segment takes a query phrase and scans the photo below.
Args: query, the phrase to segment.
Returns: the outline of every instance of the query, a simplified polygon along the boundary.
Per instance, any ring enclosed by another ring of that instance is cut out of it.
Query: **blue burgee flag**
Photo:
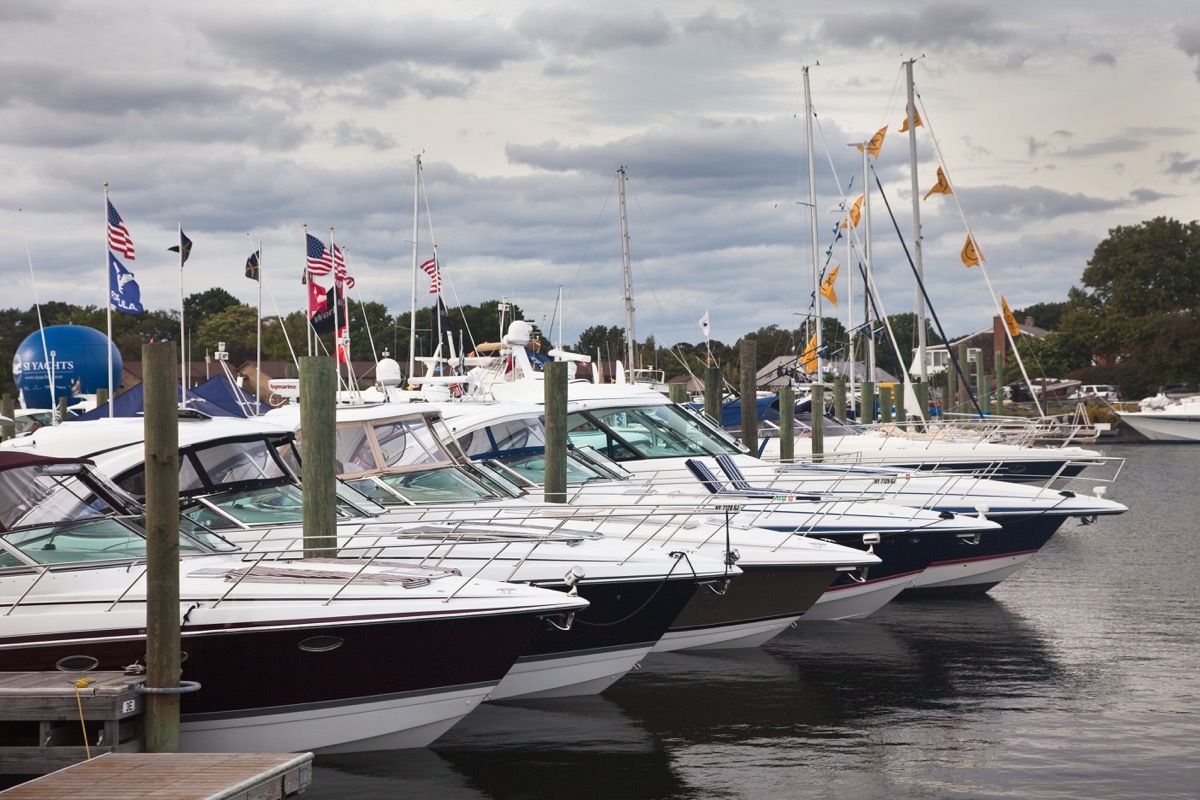
[[[140,300],[140,288],[131,272],[119,261],[113,253],[109,251],[110,283],[110,303],[112,308],[123,313],[133,314],[143,313],[144,309]]]

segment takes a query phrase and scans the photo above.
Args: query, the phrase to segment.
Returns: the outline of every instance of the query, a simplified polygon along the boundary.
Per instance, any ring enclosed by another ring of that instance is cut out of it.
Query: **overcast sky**
[[[793,327],[809,312],[813,275],[803,81],[808,66],[813,104],[819,261],[845,264],[845,239],[833,245],[833,230],[863,186],[861,155],[849,145],[890,126],[874,170],[885,190],[871,198],[872,259],[885,313],[913,311],[915,282],[882,198],[886,197],[910,251],[913,233],[908,134],[898,132],[905,115],[904,61],[911,59],[923,126],[917,131],[918,193],[925,194],[942,166],[956,192],[921,201],[924,270],[934,307],[951,337],[989,326],[994,303],[980,268],[967,270],[958,259],[969,225],[986,260],[986,275],[1012,307],[1064,300],[1108,230],[1161,216],[1195,221],[1200,190],[1200,12],[1183,2],[1104,0],[828,4],[771,2],[545,3],[462,0],[451,2],[107,2],[41,0],[0,3],[0,271],[5,281],[3,307],[29,307],[37,298],[101,306],[107,298],[102,184],[136,243],[135,273],[148,309],[178,309],[177,224],[195,243],[182,280],[187,295],[218,285],[254,305],[256,285],[242,275],[245,259],[262,241],[265,314],[302,306],[303,226],[346,247],[360,298],[407,311],[412,294],[414,156],[421,154],[425,170],[418,259],[436,242],[451,306],[507,296],[557,339],[560,319],[568,345],[591,324],[624,325],[616,169],[625,167],[637,336],[666,344],[703,339],[697,321],[708,310],[713,337],[729,343],[763,325]],[[430,304],[427,277],[419,275],[417,303]],[[845,322],[848,268],[837,282]],[[555,313],[560,286],[566,315]]]

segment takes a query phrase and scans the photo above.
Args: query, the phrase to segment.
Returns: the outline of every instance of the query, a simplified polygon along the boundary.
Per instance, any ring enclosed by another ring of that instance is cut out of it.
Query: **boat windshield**
[[[303,520],[302,488],[292,483],[278,483],[231,489],[204,495],[195,495],[185,500],[181,512],[186,520],[213,530],[275,525],[300,525]],[[369,516],[339,496],[336,506],[338,519],[355,519]]]
[[[501,498],[499,494],[458,466],[415,471],[391,472],[360,478],[348,478],[346,482],[353,488],[377,503],[390,506],[415,504],[494,501]]]
[[[22,528],[5,532],[0,535],[5,543],[36,564],[56,564],[134,559],[144,558],[146,554],[146,540],[144,534],[135,526],[113,517],[82,519],[76,521]],[[196,555],[210,552],[185,537],[180,537],[180,555]],[[0,567],[20,566],[24,563],[12,553],[0,548]]]
[[[275,443],[267,438],[222,441],[190,447],[180,451],[179,492],[181,496],[209,493],[232,487],[246,487],[262,483],[275,483],[292,481],[295,475],[285,466],[285,461],[294,457],[290,443],[284,441],[278,442],[287,455],[281,454]],[[145,469],[143,463],[121,476],[118,481],[121,488],[137,497],[145,498]]]
[[[6,470],[0,473],[0,529],[5,529],[102,517],[117,512],[80,477],[85,467],[79,464],[49,464]]]
[[[335,458],[339,475],[355,475],[380,470],[421,470],[453,463],[449,455],[441,446],[424,416],[380,421],[347,423],[338,426]]]
[[[674,405],[663,404],[590,409],[568,413],[568,440],[576,447],[590,446],[613,461],[704,456],[739,452],[732,445],[698,419]]]

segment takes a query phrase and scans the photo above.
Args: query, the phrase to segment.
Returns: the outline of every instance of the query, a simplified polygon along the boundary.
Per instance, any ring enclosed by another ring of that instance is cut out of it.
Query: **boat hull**
[[[1146,413],[1121,413],[1121,420],[1151,441],[1162,442],[1200,443],[1200,416],[1191,414],[1181,415]]]
[[[655,648],[655,652],[682,650],[729,649],[759,646],[785,630],[811,609],[839,574],[835,566],[823,565],[818,567],[775,565],[758,567],[741,563],[742,573],[722,590],[718,587],[701,589],[673,623],[667,633]]]
[[[543,613],[526,612],[416,619],[394,618],[360,622],[304,620],[239,628],[185,628],[182,637],[182,680],[199,683],[200,689],[180,696],[181,746],[186,750],[291,752],[301,750],[339,752],[426,746],[478,705],[509,671],[537,629],[545,625]],[[96,670],[119,670],[144,661],[146,650],[144,629],[81,630],[69,643],[41,640],[36,636],[0,638],[0,669],[7,671],[52,671],[63,658],[94,658]]]

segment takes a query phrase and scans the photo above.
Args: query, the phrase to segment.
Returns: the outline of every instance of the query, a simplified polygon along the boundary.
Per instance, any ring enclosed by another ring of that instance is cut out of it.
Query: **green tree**
[[[1195,382],[1200,373],[1195,351],[1200,347],[1194,338],[1200,293],[1200,222],[1184,223],[1161,217],[1133,226],[1120,226],[1109,231],[1109,236],[1097,246],[1082,275],[1083,288],[1072,288],[1059,328],[1073,352],[1088,354],[1075,368],[1082,369],[1094,363],[1111,371],[1104,382],[1121,383],[1132,398],[1153,392],[1159,384],[1171,382]]]
[[[185,323],[189,330],[198,331],[209,317],[219,313],[233,306],[241,305],[240,301],[225,289],[218,287],[213,287],[203,292],[191,294],[185,297],[183,303]]]
[[[230,364],[234,369],[247,361],[254,361],[256,353],[258,314],[257,309],[240,303],[228,307],[219,312],[209,315],[196,331],[192,344],[200,353],[207,354],[217,352],[219,344],[224,343]]]

